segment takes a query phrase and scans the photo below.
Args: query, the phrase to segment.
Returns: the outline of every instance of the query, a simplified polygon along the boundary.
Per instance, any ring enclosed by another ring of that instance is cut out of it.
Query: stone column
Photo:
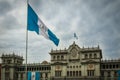
[[[22,73],[23,77],[22,76],[23,80],[26,80],[27,76],[27,74],[26,73]]]
[[[1,73],[1,80],[5,80],[5,68],[2,68]]]
[[[50,80],[50,73],[48,73],[48,80]]]
[[[85,74],[86,71],[85,66],[85,64],[81,66],[81,74],[83,77],[86,76],[86,72]]]
[[[114,80],[114,71],[111,71],[111,80]]]
[[[19,72],[18,76],[18,80],[21,80],[21,77]]]
[[[66,66],[61,66],[62,72],[61,71],[61,76],[67,76],[67,70]]]
[[[108,73],[106,71],[104,72],[105,80],[107,80]]]
[[[10,80],[14,80],[14,69],[12,68],[10,68]]]
[[[87,76],[87,65],[85,63],[84,68],[84,76]]]
[[[100,64],[97,64],[93,67],[95,67],[95,74],[94,75],[99,77],[100,75]]]

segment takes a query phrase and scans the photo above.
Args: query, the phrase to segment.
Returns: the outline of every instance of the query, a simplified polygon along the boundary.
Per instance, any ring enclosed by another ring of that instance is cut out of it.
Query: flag
[[[28,3],[28,11],[27,24],[27,30],[31,31],[35,31],[37,34],[40,34],[44,36],[45,38],[50,40],[53,41],[56,46],[58,46],[59,42],[59,39],[55,36],[57,35],[53,34],[51,30],[47,28],[47,27],[37,15],[30,5]],[[41,33],[39,33],[39,32],[40,32]]]
[[[77,37],[76,33],[74,33],[74,38],[78,39],[78,35]]]
[[[118,80],[120,80],[120,70],[117,71],[118,75]]]
[[[40,80],[40,72],[28,72],[27,75],[27,79],[30,80]]]
[[[39,27],[37,23],[38,23],[38,17],[36,13],[34,11],[30,6],[28,3],[28,9],[27,22],[27,30],[34,31],[38,34],[39,34]]]

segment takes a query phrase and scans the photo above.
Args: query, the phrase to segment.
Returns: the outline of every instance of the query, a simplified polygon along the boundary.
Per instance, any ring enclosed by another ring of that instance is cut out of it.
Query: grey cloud
[[[99,41],[100,46],[103,51],[103,53],[104,57],[113,58],[117,58],[117,56],[120,56],[120,50],[119,52],[120,43],[119,45],[120,38],[119,33],[120,35],[120,26],[119,28],[120,22],[120,18],[119,20],[120,12],[119,8],[120,6],[120,1],[118,0],[99,0],[101,1],[95,0],[58,0],[54,0],[52,1],[50,0],[46,2],[45,0],[30,0],[30,3],[37,14],[41,17],[48,27],[49,28],[53,27],[51,30],[56,34],[57,34],[60,39],[60,43],[59,47],[56,47],[51,41],[47,40],[41,36],[36,35],[34,32],[29,31],[29,52],[28,59],[29,62],[33,61],[33,62],[38,60],[40,61],[45,60],[49,60],[50,58],[49,54],[48,53],[52,48],[54,49],[68,46],[69,45],[74,41],[73,34],[75,32],[76,32],[79,38],[79,40],[77,40],[78,44],[80,47],[85,46],[93,46],[93,44],[98,44]],[[11,16],[7,14],[7,16],[2,16],[3,19],[2,19],[0,23],[1,25],[1,29],[4,33],[0,35],[0,49],[6,49],[12,48],[17,50],[20,51],[22,50],[24,57],[25,55],[25,32],[22,26],[18,21],[18,19],[15,15],[11,15]],[[22,8],[24,2],[18,1],[12,0],[14,1],[8,1],[9,3],[6,2],[5,4],[9,4],[5,7],[10,6],[12,2],[16,3],[17,4],[9,8],[8,12],[15,10],[15,12],[18,8]],[[7,13],[7,7],[6,10],[5,11],[3,10],[4,13]],[[11,35],[12,35],[13,38],[7,37]],[[9,24],[5,24],[6,21]],[[20,9],[23,14],[24,12]],[[18,28],[20,30],[17,32]],[[112,54],[116,54],[114,55],[112,57]],[[1,6],[4,7],[4,6],[5,5]],[[34,59],[38,58],[37,59],[37,60]],[[11,27],[6,27],[9,26]]]
[[[3,28],[10,29],[16,27],[17,23],[18,23],[17,20],[14,16],[10,15],[6,15],[2,21],[1,20],[0,24],[2,24],[1,28],[3,25]]]
[[[18,18],[13,14],[11,13],[16,10],[17,7],[15,5],[21,4],[17,2],[12,0],[11,1],[7,0],[4,1],[0,1],[0,12],[1,10],[0,15],[0,35],[4,35],[5,34],[9,31],[16,28],[16,29],[20,29],[19,25],[20,26],[21,26],[18,22]],[[14,6],[13,4],[14,2]]]
[[[3,33],[7,33],[6,32],[16,28],[17,29],[19,29],[18,25],[19,26],[18,24],[20,23],[18,23],[16,18],[14,16],[10,15],[6,15],[0,22],[1,26],[0,27],[0,32],[1,34],[0,35],[3,35]]]
[[[20,33],[19,34],[19,30],[18,32],[15,30],[16,31],[12,30],[9,32],[9,30],[6,34],[2,35],[1,34],[0,41],[0,45],[1,43],[0,49],[7,49],[11,48],[20,49],[21,47],[21,49],[25,47],[25,35],[24,35]],[[13,32],[14,32],[14,33],[13,34]]]
[[[8,14],[6,13],[9,12],[12,8],[12,7],[9,3],[9,2],[2,0],[4,1],[0,1],[0,15]]]

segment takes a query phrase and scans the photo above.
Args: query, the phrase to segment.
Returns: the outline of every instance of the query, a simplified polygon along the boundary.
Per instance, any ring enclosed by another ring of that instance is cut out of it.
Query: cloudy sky
[[[51,31],[56,34],[56,35],[60,40],[59,46],[58,47],[53,44],[54,43],[46,39],[42,36],[38,35],[34,32],[29,31],[28,34],[29,34],[28,45],[28,63],[41,62],[44,60],[50,61],[50,57],[49,52],[53,49],[61,49],[68,48],[73,42],[74,40],[82,49],[83,45],[85,47],[94,47],[99,45],[102,50],[104,59],[113,59],[120,58],[120,6],[120,0],[29,0],[29,2],[32,7],[38,15]],[[27,14],[27,7],[26,0],[0,0],[0,55],[3,53],[10,54],[8,53],[12,54],[14,51],[17,55],[24,56],[25,59],[26,34],[27,18],[26,20]],[[78,40],[74,39],[73,35],[74,31],[76,33],[79,39]]]

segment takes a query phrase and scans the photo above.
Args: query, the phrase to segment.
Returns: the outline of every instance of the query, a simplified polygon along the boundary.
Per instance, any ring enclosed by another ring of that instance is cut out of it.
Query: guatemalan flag
[[[76,33],[74,33],[74,38],[78,39],[78,35],[77,37]]]
[[[120,80],[120,70],[117,71],[118,75],[118,80]]]
[[[59,43],[59,40],[56,36],[56,35],[52,33],[50,29],[48,29],[44,23],[42,21],[37,15],[30,5],[28,3],[28,15],[27,19],[28,17],[27,22],[27,30],[34,31],[35,31],[38,35],[40,31],[41,35],[43,35],[45,38],[50,40],[54,42],[54,43],[57,47]]]
[[[26,79],[31,80],[40,80],[40,72],[28,72],[27,76],[28,78]]]

